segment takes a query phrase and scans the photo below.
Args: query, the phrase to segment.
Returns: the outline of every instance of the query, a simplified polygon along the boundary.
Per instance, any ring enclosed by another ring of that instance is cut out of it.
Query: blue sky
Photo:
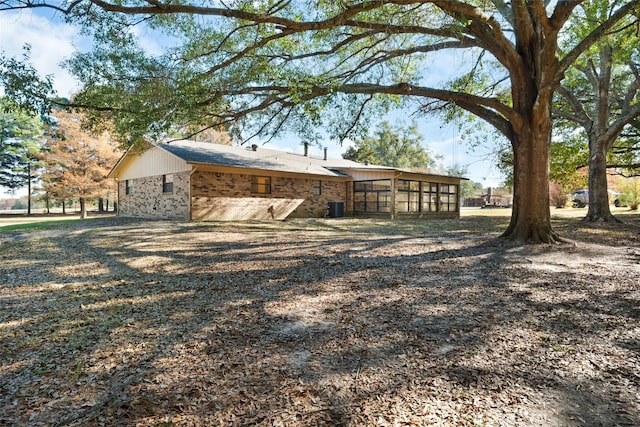
[[[31,61],[42,75],[53,75],[55,87],[60,95],[68,96],[78,88],[77,82],[60,66],[60,62],[71,56],[76,49],[84,50],[88,49],[87,42],[73,27],[65,24],[61,18],[45,13],[35,13],[29,10],[16,12],[0,12],[0,50],[9,56],[21,57],[23,45],[28,42],[31,46]],[[502,178],[489,159],[491,154],[481,149],[473,149],[460,141],[457,129],[454,125],[442,125],[436,118],[416,117],[420,132],[424,138],[424,144],[431,152],[442,156],[441,165],[446,168],[456,163],[468,166],[467,178],[482,183],[484,187],[500,185]],[[299,138],[292,137],[269,142],[269,147],[301,153],[303,149]],[[445,74],[447,69],[457,67],[464,57],[458,57],[434,65],[434,69],[427,71],[436,74]],[[328,147],[329,157],[338,157],[347,149],[346,145],[341,146],[332,141],[324,141],[323,145]],[[412,119],[409,111],[398,111],[390,114],[386,119],[392,123],[400,120],[409,125]],[[161,48],[150,35],[141,34],[144,48],[151,52],[160,52]],[[321,148],[313,148],[317,153],[321,155]]]

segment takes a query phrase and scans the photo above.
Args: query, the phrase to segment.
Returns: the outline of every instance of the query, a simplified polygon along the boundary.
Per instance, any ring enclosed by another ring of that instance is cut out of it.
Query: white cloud
[[[6,56],[21,58],[23,53],[22,47],[27,43],[31,45],[31,62],[41,75],[54,75],[54,86],[60,96],[68,96],[77,90],[77,83],[71,75],[60,67],[60,63],[71,56],[76,49],[74,44],[80,40],[80,36],[74,28],[58,20],[48,19],[28,10],[18,12],[0,12],[0,48]]]
[[[138,40],[140,46],[148,55],[160,55],[164,53],[165,49],[169,43],[167,42],[170,38],[158,32],[152,30],[142,25],[137,25],[132,30],[134,35]]]

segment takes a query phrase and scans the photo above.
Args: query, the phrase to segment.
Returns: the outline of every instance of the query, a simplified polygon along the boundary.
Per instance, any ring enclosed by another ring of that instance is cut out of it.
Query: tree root
[[[529,233],[521,233],[515,229],[509,229],[499,237],[501,238],[521,245],[528,244],[547,244],[552,245],[569,244],[573,245],[575,243],[565,239],[552,229],[548,229],[544,227],[542,228],[533,228],[527,231]]]
[[[581,222],[586,223],[610,224],[624,224],[624,222],[610,213],[605,215],[597,214],[587,214],[583,219],[582,217]]]

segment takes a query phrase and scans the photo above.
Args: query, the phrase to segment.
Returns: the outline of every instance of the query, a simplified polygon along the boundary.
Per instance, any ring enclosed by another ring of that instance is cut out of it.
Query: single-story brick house
[[[118,182],[118,211],[121,216],[199,220],[283,220],[287,218],[365,215],[384,215],[392,218],[405,216],[459,218],[459,191],[461,178],[413,172],[396,168],[362,164],[348,160],[328,158],[325,150],[323,157],[289,153],[256,146],[246,147],[182,140],[180,141],[151,143],[146,149],[131,149],[125,153],[108,175]]]

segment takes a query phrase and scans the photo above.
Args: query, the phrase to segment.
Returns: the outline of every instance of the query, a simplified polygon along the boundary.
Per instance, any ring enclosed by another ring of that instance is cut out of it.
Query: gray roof
[[[186,140],[178,140],[169,142],[159,142],[154,145],[166,151],[191,164],[203,164],[255,169],[269,171],[300,173],[339,177],[347,175],[334,169],[359,169],[369,167],[350,160],[329,158],[325,161],[323,158],[290,153],[282,151],[258,147],[254,151],[251,147],[233,146]]]

